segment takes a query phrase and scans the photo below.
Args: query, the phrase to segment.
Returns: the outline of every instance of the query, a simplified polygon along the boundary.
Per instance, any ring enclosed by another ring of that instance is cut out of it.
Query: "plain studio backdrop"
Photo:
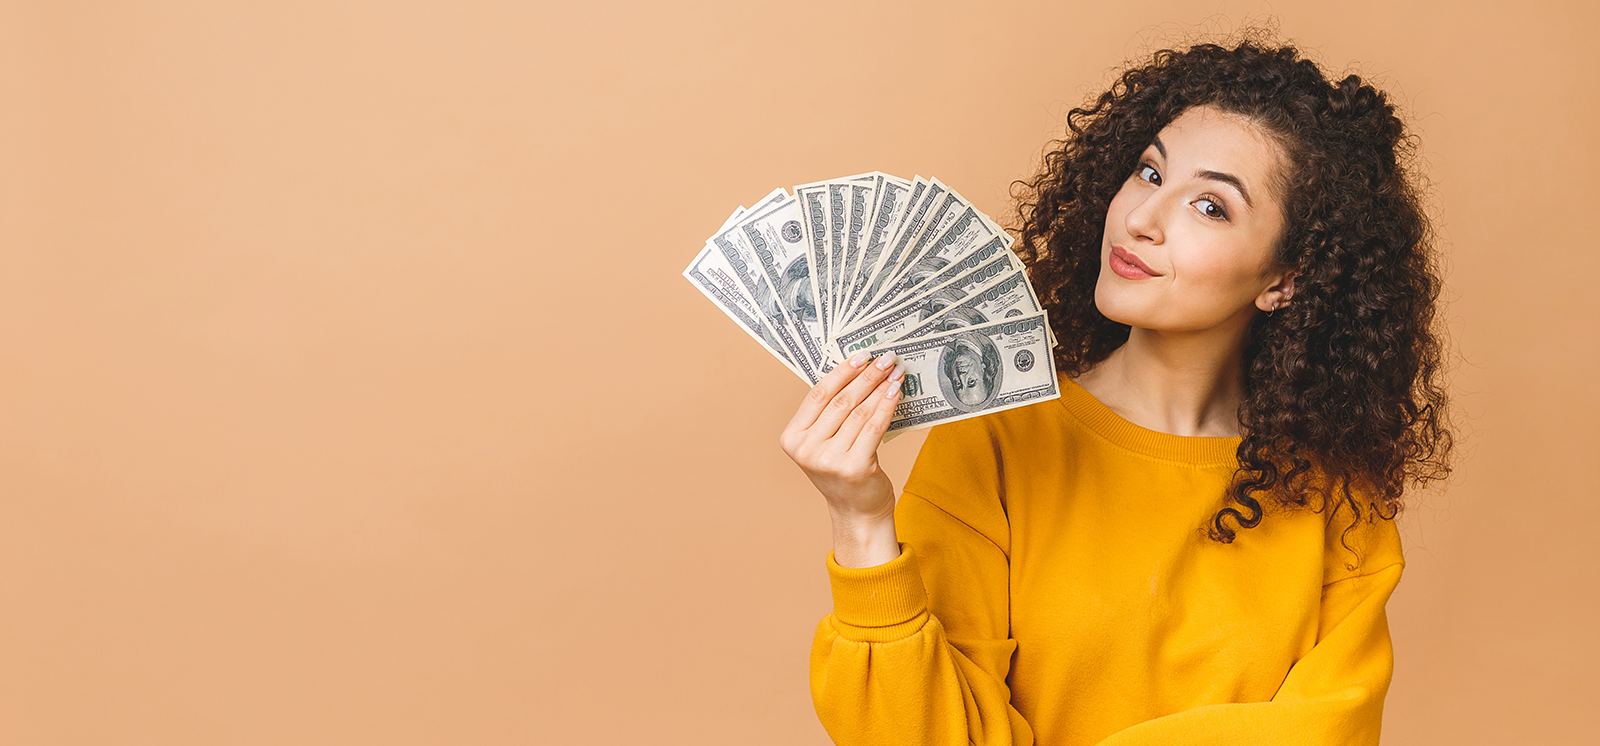
[[[1591,743],[1600,729],[1597,392],[1600,250],[1595,239],[1600,25],[1593,2],[1428,2],[854,3],[226,2],[9,2],[0,7],[0,736],[4,744],[824,744],[805,678],[812,629],[830,607],[823,561],[830,542],[823,502],[775,443],[804,388],[678,276],[726,214],[778,187],[869,170],[938,176],[1001,221],[1014,222],[1007,185],[1030,174],[1068,109],[1107,84],[1114,68],[1165,43],[1267,17],[1333,72],[1360,71],[1393,93],[1418,135],[1442,242],[1455,400],[1464,438],[1452,482],[1418,496],[1402,522],[1410,566],[1389,607],[1398,663],[1384,730],[1387,744]],[[887,468],[903,481],[921,435],[885,446]]]

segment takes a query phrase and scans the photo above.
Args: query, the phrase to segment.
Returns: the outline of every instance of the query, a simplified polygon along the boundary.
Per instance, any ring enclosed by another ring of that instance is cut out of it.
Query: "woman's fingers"
[[[870,392],[889,376],[896,359],[892,353],[884,353],[871,364],[863,367],[855,378],[828,402],[807,432],[807,440],[814,442],[831,438],[838,432],[840,426],[858,405],[870,396]]]
[[[899,388],[899,381],[906,376],[906,368],[896,365],[886,378],[864,397],[838,427],[838,434],[834,436],[840,444],[840,450],[851,450],[862,430],[877,413],[879,406]],[[882,439],[882,435],[878,435],[878,439]]]
[[[858,352],[855,356],[826,375],[809,391],[786,429],[786,433],[811,428],[830,401],[865,369],[868,358],[867,352]]]
[[[870,412],[863,419],[863,423],[850,448],[851,456],[862,457],[875,451],[890,426],[895,410],[901,399],[904,370],[904,366],[896,366],[894,372],[884,384],[874,391],[874,395],[857,407]]]

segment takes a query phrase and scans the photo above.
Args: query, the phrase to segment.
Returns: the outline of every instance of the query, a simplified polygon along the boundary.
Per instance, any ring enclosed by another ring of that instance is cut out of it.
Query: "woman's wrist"
[[[900,555],[899,545],[892,513],[874,516],[850,516],[831,511],[834,543],[834,560],[839,566],[849,568],[865,568],[883,564],[893,560]]]

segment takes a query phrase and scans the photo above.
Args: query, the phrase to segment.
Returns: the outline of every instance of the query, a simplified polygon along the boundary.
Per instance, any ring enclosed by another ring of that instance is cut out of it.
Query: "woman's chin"
[[[1097,310],[1108,319],[1117,323],[1137,327],[1148,328],[1148,324],[1154,320],[1148,309],[1139,307],[1143,304],[1131,303],[1128,298],[1119,297],[1121,293],[1109,292],[1098,286],[1095,295],[1095,302]]]

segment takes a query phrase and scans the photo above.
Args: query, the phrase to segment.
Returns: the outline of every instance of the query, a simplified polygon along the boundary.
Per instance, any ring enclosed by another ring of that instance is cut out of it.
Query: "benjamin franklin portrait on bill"
[[[801,322],[815,322],[818,317],[806,253],[802,253],[784,269],[779,278],[781,285],[777,290],[779,300],[790,317]]]
[[[963,334],[945,345],[939,358],[939,383],[945,399],[954,407],[963,411],[979,411],[988,406],[1001,384],[1001,363],[998,351],[991,340],[979,334]]]

